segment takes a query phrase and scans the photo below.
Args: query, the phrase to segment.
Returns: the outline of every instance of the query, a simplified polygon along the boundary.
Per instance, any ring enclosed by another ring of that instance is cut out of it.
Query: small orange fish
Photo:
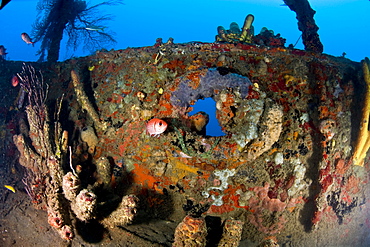
[[[32,42],[31,38],[30,37],[27,33],[22,33],[21,36],[22,40],[27,44],[32,44],[33,47],[35,42]]]
[[[147,122],[146,127],[147,133],[151,136],[157,137],[158,136],[166,130],[168,125],[167,124],[165,121],[157,118],[154,118]]]
[[[17,87],[19,84],[19,79],[17,75],[13,75],[11,79],[11,84],[13,87]]]

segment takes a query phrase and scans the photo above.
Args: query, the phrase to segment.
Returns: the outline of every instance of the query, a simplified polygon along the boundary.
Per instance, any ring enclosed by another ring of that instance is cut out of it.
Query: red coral
[[[323,193],[324,192],[326,192],[328,188],[333,182],[333,177],[330,175],[327,176],[323,179],[321,183]]]
[[[192,72],[187,75],[186,77],[193,82],[189,85],[194,89],[197,89],[199,87],[200,83],[200,78],[201,74],[200,71],[195,71],[197,72]]]
[[[246,99],[259,99],[260,95],[260,93],[252,89],[254,88],[251,86],[249,86],[248,97],[247,95]]]
[[[288,200],[288,195],[283,196],[285,201],[275,198],[271,199],[268,194],[270,189],[269,183],[266,183],[264,187],[256,187],[252,189],[256,194],[256,196],[249,199],[249,210],[254,213],[248,216],[250,223],[254,225],[259,231],[269,235],[273,235],[279,233],[284,227],[284,225],[287,221],[283,215],[282,215],[272,222],[265,222],[265,218],[266,214],[271,216],[273,212],[282,212],[288,208],[294,207],[299,201],[294,199]]]

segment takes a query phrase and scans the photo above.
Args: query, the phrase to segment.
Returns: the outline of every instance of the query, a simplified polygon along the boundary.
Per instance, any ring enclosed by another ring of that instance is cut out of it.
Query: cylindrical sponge
[[[87,221],[95,218],[97,203],[97,198],[95,194],[91,192],[86,189],[80,191],[75,200],[75,201],[72,202],[71,207],[77,218],[81,220],[82,221]]]
[[[207,230],[205,219],[202,217],[197,218],[187,215],[180,224],[176,227],[175,232],[175,237],[173,247],[201,247],[206,246],[206,242]]]

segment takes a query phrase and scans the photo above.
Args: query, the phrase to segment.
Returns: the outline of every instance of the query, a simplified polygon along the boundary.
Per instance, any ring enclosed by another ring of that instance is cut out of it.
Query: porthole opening
[[[206,126],[206,135],[215,137],[218,136],[224,136],[225,134],[222,130],[216,117],[216,103],[214,99],[210,97],[207,98],[198,100],[194,103],[196,104],[192,105],[193,109],[189,114],[189,116],[196,114],[201,111],[207,113],[209,117],[209,121],[207,125]]]

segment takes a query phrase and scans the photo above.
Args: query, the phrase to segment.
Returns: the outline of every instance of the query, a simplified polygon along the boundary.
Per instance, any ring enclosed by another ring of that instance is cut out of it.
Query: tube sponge
[[[127,195],[123,197],[121,202],[116,210],[109,215],[109,217],[105,218],[102,223],[106,226],[113,228],[113,227],[118,226],[124,226],[129,224],[132,223],[132,222],[134,218],[137,213],[137,209],[139,201],[138,197],[134,195]]]
[[[109,184],[110,185],[112,174],[112,168],[108,158],[104,157],[101,157],[97,160],[96,165],[97,179],[98,183],[103,185],[103,187],[108,188]]]
[[[207,229],[205,220],[202,216],[198,218],[187,215],[180,224],[176,227],[175,231],[175,235],[174,242],[172,246],[188,246],[201,247],[206,246]]]
[[[72,202],[71,207],[77,218],[81,220],[82,221],[87,221],[95,218],[96,211],[97,205],[97,198],[95,194],[91,192],[86,189],[84,189],[78,194],[74,202]]]
[[[254,16],[251,14],[249,14],[245,19],[244,26],[243,24],[242,33],[240,39],[242,41],[248,42],[250,43],[252,42],[252,38],[254,34],[254,29],[252,25],[252,24],[254,20]]]
[[[87,126],[83,128],[80,133],[80,137],[82,141],[87,143],[88,147],[88,151],[91,155],[92,154],[95,152],[95,148],[99,141],[98,138],[95,133],[94,128],[90,126]]]
[[[222,236],[218,246],[233,247],[238,247],[240,242],[243,228],[243,222],[239,220],[233,219],[227,219],[224,223]]]
[[[63,176],[63,180],[62,185],[63,191],[65,198],[69,200],[69,201],[73,201],[76,197],[80,190],[80,183],[81,183],[79,178],[75,176],[72,172],[68,172],[67,174]]]

